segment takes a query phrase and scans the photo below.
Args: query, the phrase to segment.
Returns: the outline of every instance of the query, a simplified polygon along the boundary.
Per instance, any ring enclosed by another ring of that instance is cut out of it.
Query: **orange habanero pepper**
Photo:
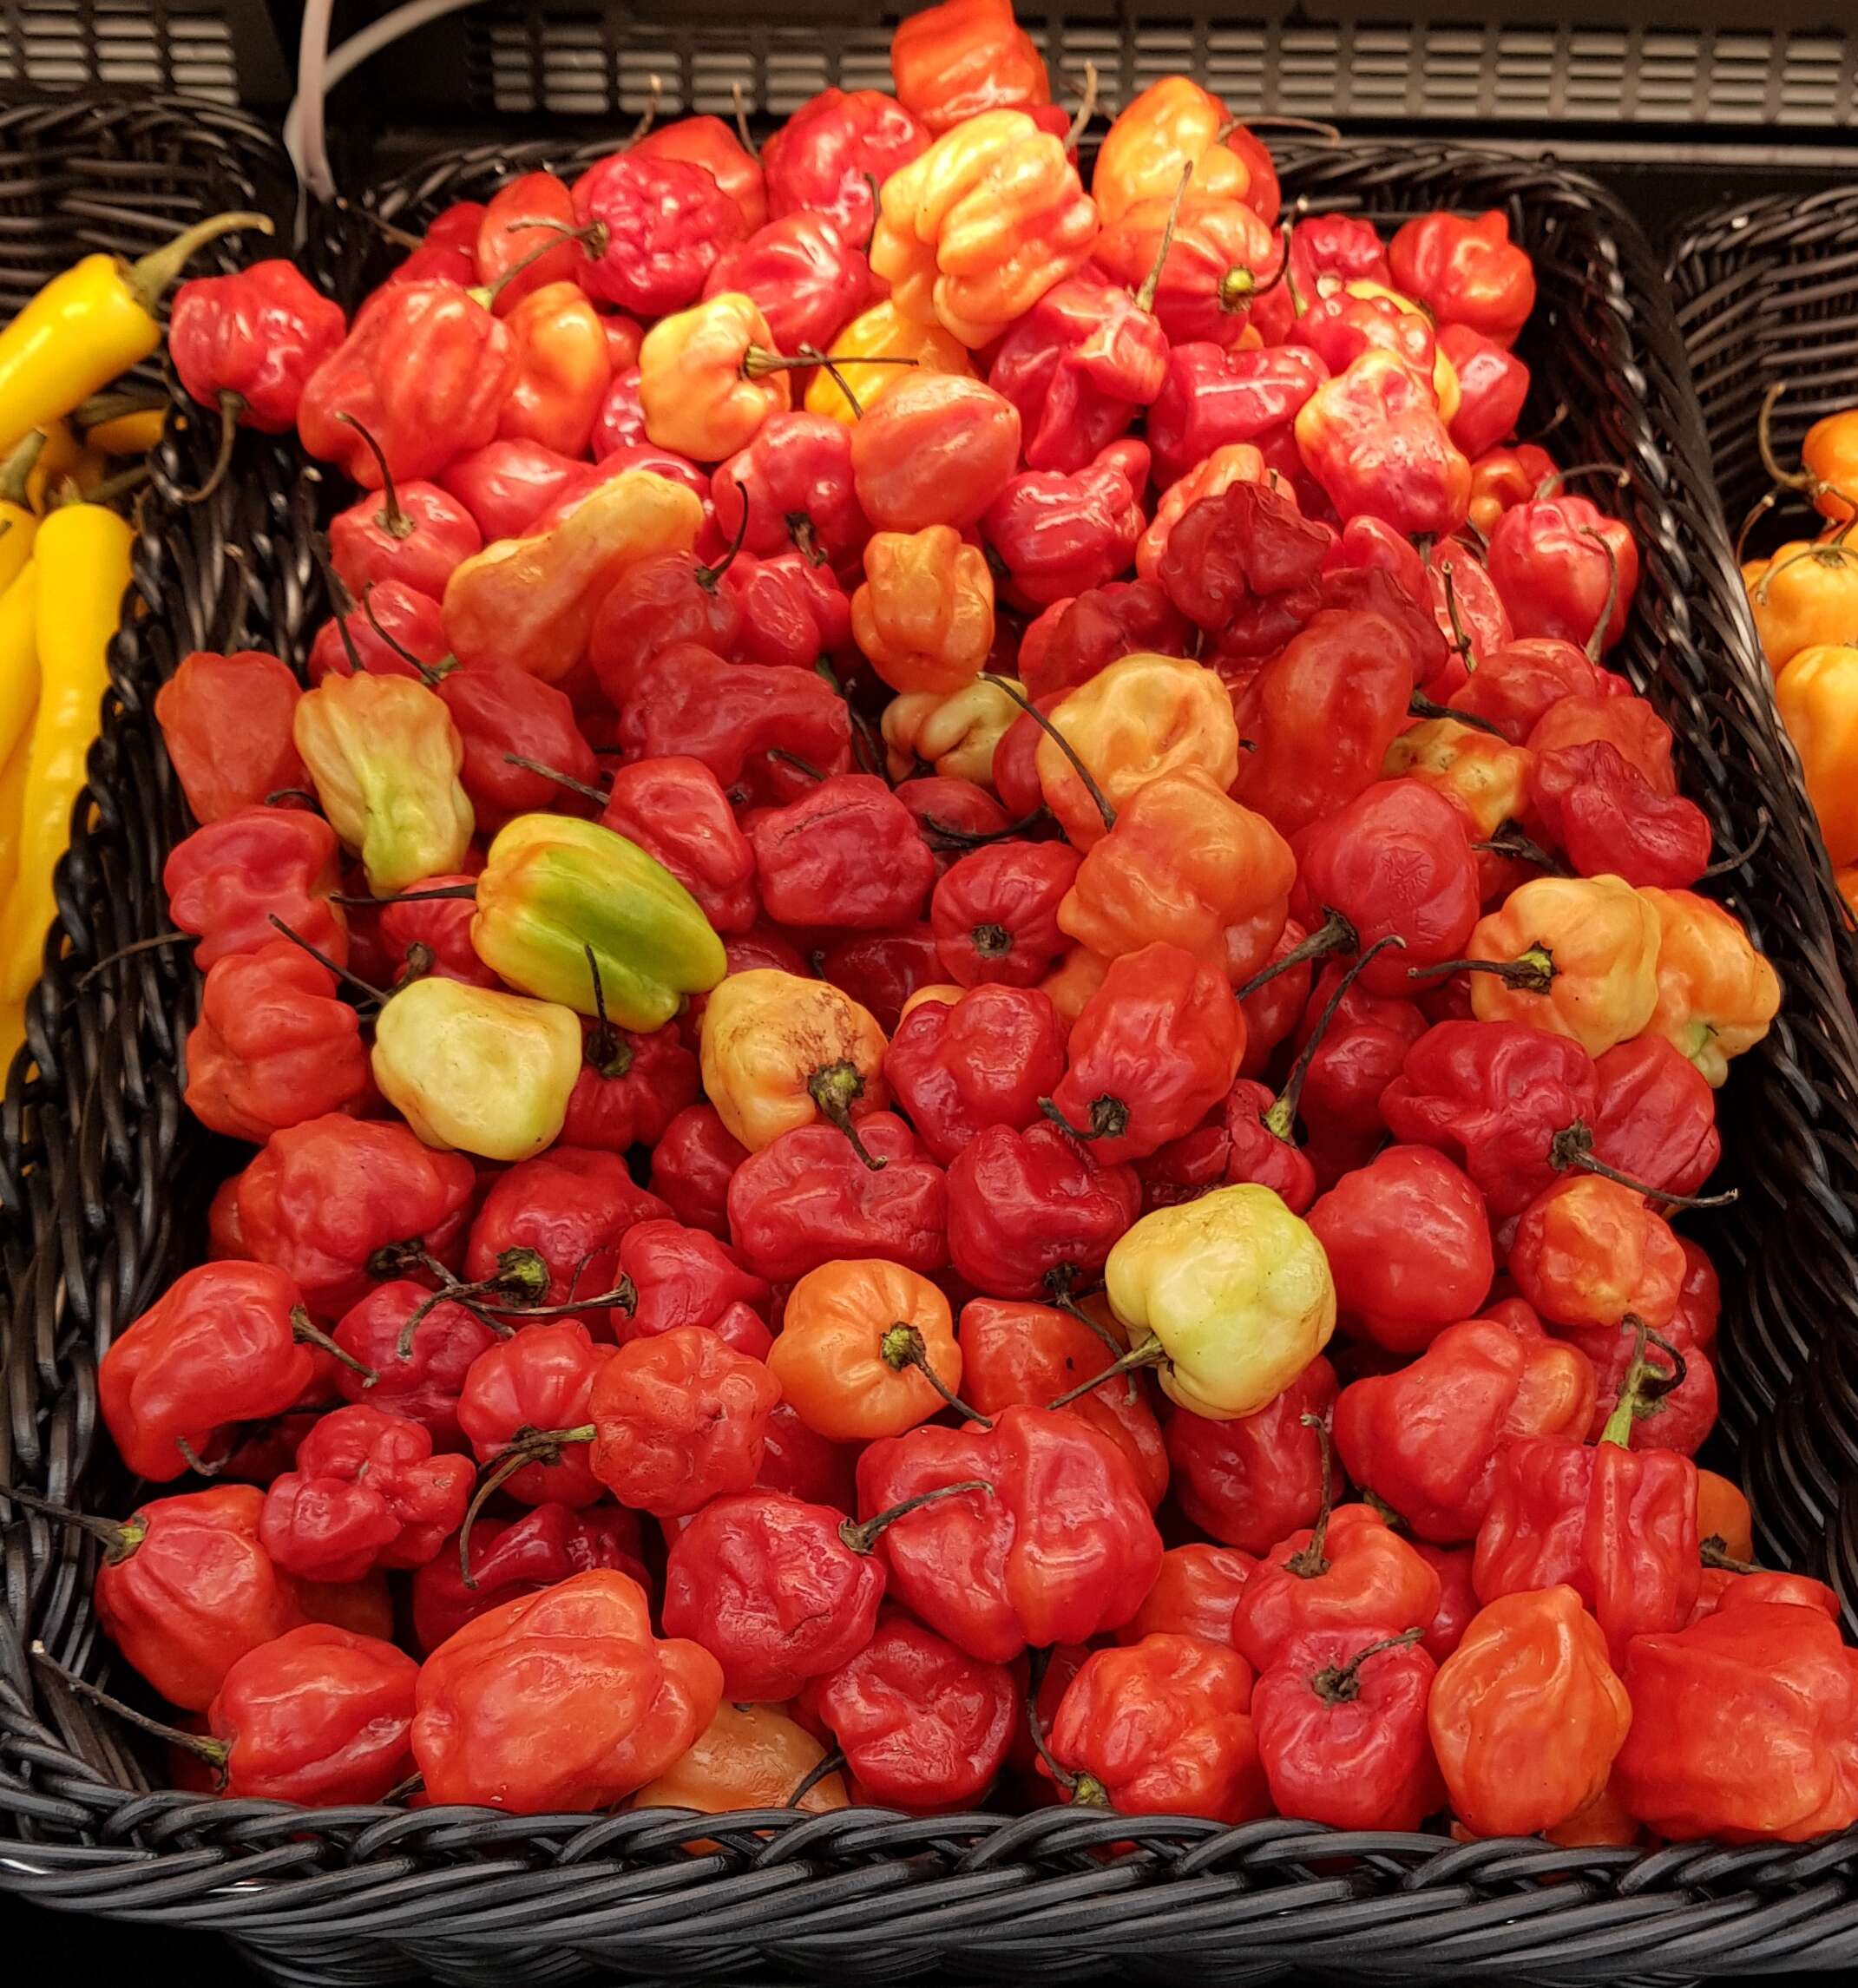
[[[881,679],[896,691],[953,693],[970,685],[985,666],[995,635],[994,585],[985,554],[979,548],[964,543],[954,527],[940,523],[915,533],[877,532],[869,540],[863,556],[866,579],[855,591],[850,607],[854,640]]]
[[[1092,192],[1106,226],[1113,226],[1138,202],[1154,200],[1172,201],[1185,167],[1192,161],[1191,195],[1244,202],[1254,191],[1251,167],[1233,138],[1250,138],[1218,97],[1184,75],[1172,75],[1148,87],[1123,108],[1101,142],[1093,175]]]
[[[1049,104],[1052,96],[1047,68],[1030,37],[1016,23],[1011,0],[945,0],[902,21],[893,35],[890,56],[897,99],[936,135],[982,112],[1010,108],[1026,109]]]
[[[791,403],[791,365],[774,348],[773,336],[759,307],[745,293],[725,292],[662,319],[647,333],[640,347],[639,394],[648,441],[699,462],[718,462],[747,447],[770,416],[788,410]]]
[[[1646,888],[1638,892],[1656,914],[1661,935],[1656,965],[1657,1001],[1646,1027],[1668,1040],[1697,1066],[1713,1088],[1726,1079],[1728,1061],[1764,1038],[1780,1006],[1780,984],[1770,962],[1753,948],[1742,925],[1721,906],[1693,892]]]

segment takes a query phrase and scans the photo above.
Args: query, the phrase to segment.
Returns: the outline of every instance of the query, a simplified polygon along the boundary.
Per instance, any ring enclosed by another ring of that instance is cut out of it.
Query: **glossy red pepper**
[[[1233,1617],[1240,1594],[1257,1563],[1253,1556],[1234,1547],[1193,1542],[1165,1552],[1159,1572],[1139,1612],[1118,1631],[1118,1642],[1131,1644],[1155,1633],[1193,1636],[1209,1643],[1231,1647]]]
[[[655,1145],[675,1116],[694,1104],[700,1086],[697,1059],[684,1044],[674,1024],[642,1034],[595,1023],[584,1025],[584,1061],[568,1102],[561,1139],[567,1145],[621,1153],[636,1145]]]
[[[918,916],[935,882],[935,862],[911,816],[883,780],[859,773],[829,777],[783,808],[757,813],[747,824],[761,898],[769,916],[784,924],[811,928],[870,929],[896,926]]]
[[[482,549],[483,535],[465,507],[435,483],[421,481],[398,483],[382,457],[378,494],[364,496],[337,515],[327,528],[332,563],[341,581],[358,598],[367,594],[372,585],[391,581],[437,600],[457,564]]]
[[[410,1584],[413,1637],[422,1654],[429,1655],[469,1622],[513,1599],[551,1587],[575,1574],[599,1567],[625,1572],[649,1591],[650,1580],[640,1555],[640,1525],[635,1514],[607,1505],[583,1511],[554,1501],[535,1506],[509,1519],[483,1518],[475,1524],[469,1542],[469,1587],[456,1552],[443,1552],[416,1571]]]
[[[435,1295],[425,1285],[398,1278],[378,1284],[345,1313],[332,1332],[337,1345],[364,1369],[378,1375],[372,1385],[353,1367],[337,1368],[337,1388],[351,1401],[363,1401],[421,1423],[430,1433],[436,1450],[463,1453],[469,1447],[457,1423],[457,1403],[472,1362],[496,1341],[490,1326],[454,1301],[430,1302]]]
[[[829,348],[837,332],[875,299],[872,277],[864,253],[829,220],[816,213],[796,211],[765,223],[744,240],[726,246],[709,272],[702,293],[706,299],[730,293],[749,296],[760,309],[778,352],[792,357]]]
[[[447,672],[436,687],[464,748],[459,779],[474,810],[479,831],[489,836],[519,814],[564,810],[561,784],[532,770],[537,764],[573,780],[588,784],[598,774],[597,762],[579,728],[571,700],[560,688],[514,665],[494,663]],[[530,762],[527,766],[511,763],[513,758]]]
[[[576,282],[586,265],[585,249],[573,236],[576,222],[567,183],[549,171],[539,170],[519,174],[500,187],[482,211],[472,249],[476,283],[492,291],[491,309],[506,317],[526,298],[559,281]]]
[[[425,899],[415,898],[384,904],[375,919],[376,938],[387,965],[385,976],[397,985],[422,972],[487,988],[501,987],[502,983],[478,957],[469,936],[476,904],[469,897]],[[439,889],[473,885],[474,876],[461,874],[420,880],[422,889]]]
[[[1235,1641],[1239,1650],[1261,1672],[1280,1660],[1306,1635],[1340,1631],[1375,1638],[1431,1622],[1441,1594],[1437,1572],[1369,1506],[1350,1504],[1319,1512],[1313,1528],[1295,1532],[1277,1543],[1247,1581],[1235,1615]]]
[[[1402,225],[1389,246],[1388,259],[1394,283],[1427,305],[1440,325],[1464,325],[1506,347],[1513,343],[1533,307],[1537,287],[1529,255],[1510,240],[1507,216],[1500,210],[1490,210],[1473,220],[1438,211]]]
[[[940,958],[949,977],[965,987],[990,984],[1029,987],[1046,976],[1070,942],[1057,923],[1059,910],[1077,876],[1080,859],[1075,850],[1061,841],[1033,843],[1012,840],[991,843],[955,861],[935,886],[929,913]]]
[[[224,417],[266,434],[281,434],[294,427],[306,383],[319,365],[342,342],[347,325],[341,306],[322,294],[289,260],[267,258],[229,275],[190,279],[175,292],[169,314],[167,345],[176,375],[190,397],[205,408],[220,407]]]
[[[1010,328],[1000,343],[988,371],[989,384],[1019,410],[1027,468],[1070,474],[1082,469],[1126,429],[1160,391],[1169,356],[1169,338],[1155,315],[1141,307],[1127,289],[1087,272],[1054,286]]]
[[[720,1237],[728,1235],[726,1203],[728,1183],[747,1151],[728,1132],[712,1106],[699,1104],[687,1106],[673,1118],[653,1146],[650,1182],[652,1191],[670,1207],[679,1221]]]
[[[710,271],[725,247],[752,232],[741,209],[706,167],[680,158],[641,156],[637,148],[597,160],[571,187],[575,220],[592,233],[588,243],[589,259],[580,278],[591,296],[643,318],[659,318],[697,303]]]
[[[708,173],[739,210],[745,229],[752,233],[766,220],[768,213],[762,165],[733,126],[717,115],[699,115],[655,126],[629,146],[629,155],[651,160],[676,160],[693,164]]]
[[[448,463],[437,475],[442,487],[459,501],[476,522],[486,541],[522,535],[537,519],[569,493],[592,488],[596,476],[593,465],[574,460],[535,442],[505,438],[492,441]]]
[[[161,881],[174,922],[197,939],[195,962],[203,971],[229,955],[256,953],[279,938],[275,916],[340,965],[347,961],[347,932],[344,912],[330,900],[339,886],[337,837],[322,816],[293,808],[258,805],[240,808],[207,824],[174,845],[164,866]]]
[[[1054,1125],[1041,1122],[1020,1132],[1004,1125],[986,1128],[969,1141],[950,1165],[948,1179],[948,1250],[955,1268],[973,1287],[1001,1297],[1035,1299],[1084,1283],[1100,1271],[1113,1245],[1140,1212],[1140,1184],[1131,1168],[1097,1165],[1073,1140]]]
[[[376,581],[368,591],[366,609],[356,604],[344,608],[324,623],[312,643],[307,668],[312,686],[329,675],[352,675],[357,656],[367,673],[417,677],[422,666],[430,670],[447,661],[450,653],[438,601],[399,581],[391,579]]]
[[[1599,629],[1599,649],[1612,647],[1624,633],[1639,576],[1639,558],[1634,534],[1622,521],[1608,517],[1584,497],[1559,495],[1532,498],[1508,509],[1490,533],[1487,567],[1518,637],[1552,637],[1585,646]]]
[[[1140,580],[1116,581],[1050,604],[1026,629],[1017,656],[1021,686],[1035,699],[1042,699],[1079,686],[1121,657],[1135,653],[1186,653],[1193,630],[1156,581]]]
[[[307,786],[307,775],[294,745],[291,726],[301,689],[289,667],[275,657],[258,651],[195,652],[185,656],[154,698],[156,718],[194,819],[204,824],[264,802],[270,794]]]
[[[916,118],[893,97],[876,90],[827,89],[804,102],[763,145],[761,157],[771,216],[810,211],[833,223],[847,243],[868,243],[876,220],[876,189],[890,174],[927,148],[930,135]]]
[[[1474,515],[1477,507],[1478,462],[1513,434],[1529,393],[1529,369],[1502,344],[1465,323],[1449,322],[1440,326],[1437,346],[1456,373],[1460,394],[1459,407],[1448,423],[1453,443],[1473,462]]]
[[[817,957],[821,976],[870,1012],[886,1035],[896,1033],[905,1003],[921,987],[942,981],[944,976],[932,927],[921,921],[890,930],[856,934],[838,941]]]
[[[536,1321],[481,1354],[468,1373],[457,1408],[458,1423],[480,1462],[494,1466],[497,1486],[517,1501],[533,1506],[552,1501],[578,1507],[595,1504],[605,1495],[606,1486],[592,1473],[590,1402],[594,1385],[619,1348],[594,1342],[578,1320]]]
[[[601,817],[602,823],[654,856],[695,897],[712,928],[721,934],[742,933],[752,925],[759,911],[753,850],[739,826],[722,787],[707,765],[688,756],[673,755],[638,760],[615,770]]]
[[[1323,1499],[1322,1441],[1304,1418],[1325,1418],[1336,1399],[1336,1377],[1328,1360],[1319,1355],[1282,1394],[1252,1415],[1219,1422],[1177,1408],[1164,1426],[1175,1500],[1188,1519],[1219,1542],[1261,1556],[1279,1540],[1315,1521]]]
[[[620,1335],[625,1341],[697,1326],[712,1330],[739,1352],[763,1358],[771,1342],[761,1315],[768,1311],[771,1295],[767,1283],[744,1267],[736,1253],[707,1231],[657,1217],[630,1227],[619,1245],[620,1287],[630,1291]]]
[[[1073,474],[1026,469],[1010,479],[980,520],[983,539],[1006,572],[1008,596],[1040,607],[1109,582],[1126,568],[1146,522],[1135,494],[1121,469],[1106,462],[1093,462]]]
[[[1550,845],[1564,853],[1580,875],[1617,874],[1636,886],[1687,889],[1704,876],[1712,855],[1713,832],[1708,817],[1696,804],[1681,796],[1659,794],[1642,771],[1606,739],[1595,739],[1536,755],[1530,777],[1530,800]]]
[[[914,1009],[893,1034],[884,1059],[884,1075],[922,1140],[939,1164],[948,1166],[978,1132],[995,1124],[1023,1131],[1039,1119],[1039,1099],[1052,1092],[1064,1073],[1066,1031],[1049,997],[1038,988],[982,984],[956,1003],[927,1002]]]
[[[1468,513],[1471,465],[1451,441],[1429,384],[1419,380],[1404,360],[1386,351],[1369,348],[1316,388],[1296,417],[1296,439],[1304,463],[1340,514],[1346,517],[1363,513],[1379,516],[1404,533],[1444,537],[1461,528]]]
[[[1646,1034],[1604,1052],[1594,1065],[1599,1090],[1592,1125],[1595,1157],[1654,1191],[1694,1194],[1715,1171],[1723,1150],[1716,1123],[1716,1094],[1694,1063],[1662,1037]],[[1686,1259],[1714,1282],[1708,1262],[1696,1243],[1680,1240]]]
[[[873,528],[857,497],[852,472],[852,430],[828,415],[797,410],[770,416],[745,448],[719,466],[711,480],[718,525],[732,543],[739,535],[747,553],[765,558],[791,549],[844,574],[862,573],[859,559]]]
[[[1153,451],[1157,481],[1164,486],[1173,483],[1219,448],[1238,443],[1266,447],[1275,440],[1289,438],[1298,413],[1329,374],[1323,361],[1305,347],[1272,345],[1258,351],[1226,351],[1211,343],[1196,342],[1174,346],[1163,383],[1149,410],[1145,433]]]

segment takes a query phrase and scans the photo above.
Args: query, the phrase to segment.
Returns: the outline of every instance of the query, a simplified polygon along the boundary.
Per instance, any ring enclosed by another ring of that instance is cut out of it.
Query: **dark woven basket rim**
[[[13,1831],[0,1883],[54,1905],[226,1930],[268,1960],[300,1939],[305,1957],[277,1964],[305,1981],[361,1977],[319,1972],[313,1952],[364,1937],[469,1972],[548,1945],[598,1965],[718,1978],[759,1955],[810,1972],[842,1972],[878,1945],[891,1973],[955,1955],[965,1968],[1073,1978],[1103,1964],[1230,1962],[1237,1939],[1253,1972],[1339,1968],[1366,1977],[1487,1972],[1555,1982],[1720,1972],[1750,1963],[1830,1968],[1858,1963],[1858,1832],[1814,1845],[1565,1850],[1537,1841],[1460,1844],[1437,1834],[1343,1834],[1276,1818],[1232,1829],[1194,1818],[1135,1819],[1068,1808],[923,1819],[880,1810],[696,1815],[680,1810],[515,1818],[483,1808],[312,1810],[136,1788],[135,1766],[69,1694],[30,1670],[19,1632],[25,1590],[12,1559],[0,1623],[0,1825]],[[1726,535],[1708,497],[1701,417],[1686,404],[1681,352],[1658,318],[1648,253],[1618,202],[1584,176],[1472,146],[1375,141],[1336,149],[1284,148],[1287,175],[1372,191],[1455,171],[1491,189],[1549,187],[1612,240],[1612,279],[1650,346],[1638,363],[1671,430],[1638,470],[1655,492],[1681,483],[1701,586],[1725,621],[1715,646],[1728,744],[1775,751],[1746,606],[1735,615]],[[8,1199],[31,1257],[9,1244],[8,1290],[28,1303],[86,1267],[87,1242],[115,1214],[81,1204],[86,1161],[136,1151],[93,1064],[89,1106]],[[379,211],[397,213],[471,173],[572,154],[573,141],[476,148],[378,188]],[[1826,1223],[1851,1236],[1858,1141],[1840,1151],[1835,1129],[1809,1136],[1800,1189]],[[35,1052],[108,1033],[105,1000],[62,971],[34,997]],[[1858,1023],[1836,985],[1813,1025],[1825,1038],[1848,1125],[1858,1119]],[[74,965],[106,952],[76,878],[87,839],[81,836],[60,882]],[[142,577],[161,597],[161,533],[225,531],[225,505],[196,520],[164,512],[147,535]],[[62,1617],[82,1608],[90,1551],[69,1542],[50,1547]],[[192,481],[204,441],[170,431],[158,468],[167,490]],[[315,580],[280,556],[276,587],[300,637]],[[21,1066],[15,1066],[0,1141],[6,1181],[23,1148]],[[93,1419],[65,1446],[82,1473],[95,1445],[94,1384],[79,1381],[74,1412]],[[146,700],[135,635],[119,644],[119,695]],[[356,229],[322,215],[320,258],[359,254]],[[186,973],[153,956],[135,969],[157,993]],[[62,1654],[95,1671],[101,1654],[89,1624]],[[49,1345],[33,1361],[42,1391],[69,1384]],[[300,491],[272,491],[267,515],[286,533]],[[26,1520],[4,1530],[45,1550],[46,1529]],[[1776,837],[1799,827],[1778,793]],[[398,1978],[392,1961],[368,1963],[371,1980]],[[1796,1089],[1815,1088],[1792,1061]]]

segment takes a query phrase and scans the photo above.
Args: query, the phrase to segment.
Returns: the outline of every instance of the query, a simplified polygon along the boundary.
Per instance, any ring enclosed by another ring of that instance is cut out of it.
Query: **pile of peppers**
[[[1777,1013],[1774,971],[1710,896],[1710,822],[1676,790],[1670,729],[1606,659],[1627,625],[1638,567],[1633,535],[1518,440],[1533,272],[1502,215],[1425,214],[1386,240],[1354,216],[1282,216],[1269,154],[1205,89],[1171,76],[1131,100],[1081,172],[1073,124],[1005,0],[946,0],[897,30],[894,94],[824,92],[754,154],[713,117],[655,128],[567,182],[540,172],[443,213],[325,354],[266,332],[279,289],[266,265],[182,292],[220,331],[175,359],[195,399],[282,426],[358,488],[328,528],[332,613],[303,683],[268,654],[189,655],[161,693],[159,720],[198,824],[167,863],[168,902],[206,978],[185,1097],[203,1124],[254,1149],[213,1204],[210,1256],[118,1335],[101,1364],[103,1419],[148,1499],[106,1531],[98,1606],[119,1650],[180,1711],[187,1775],[235,1794],[555,1810],[1085,1804],[1117,1811],[1605,1843],[1807,1837],[1858,1821],[1858,1669],[1825,1587],[1755,1567],[1742,1493],[1691,1460],[1715,1420],[1718,1280],[1687,1218],[1719,1158],[1715,1092]]]

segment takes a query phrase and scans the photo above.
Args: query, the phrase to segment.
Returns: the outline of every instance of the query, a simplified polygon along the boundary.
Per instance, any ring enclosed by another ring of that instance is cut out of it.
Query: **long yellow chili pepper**
[[[149,389],[131,385],[90,397],[74,411],[73,423],[88,445],[111,457],[144,455],[158,444],[162,434],[168,404],[167,397]]]
[[[72,806],[84,783],[87,755],[98,727],[100,706],[108,683],[107,655],[129,581],[133,530],[125,519],[100,505],[76,502],[54,511],[40,526],[35,556],[37,576],[36,623],[41,689],[23,797],[18,874],[0,916],[0,1001],[16,999],[29,990],[38,971],[46,929],[54,915],[53,874],[68,842]]]
[[[17,873],[23,800],[30,751],[30,736],[23,736],[0,768],[0,904],[9,900]]]
[[[0,764],[4,764],[29,737],[40,690],[36,623],[38,586],[36,562],[32,561],[0,597]],[[4,834],[4,819],[0,817],[0,836]]]
[[[155,351],[162,332],[151,308],[200,246],[241,227],[273,233],[270,220],[258,213],[232,213],[209,217],[133,264],[107,253],[90,255],[48,282],[0,334],[0,450],[9,450],[30,431],[72,411],[81,402]]]

